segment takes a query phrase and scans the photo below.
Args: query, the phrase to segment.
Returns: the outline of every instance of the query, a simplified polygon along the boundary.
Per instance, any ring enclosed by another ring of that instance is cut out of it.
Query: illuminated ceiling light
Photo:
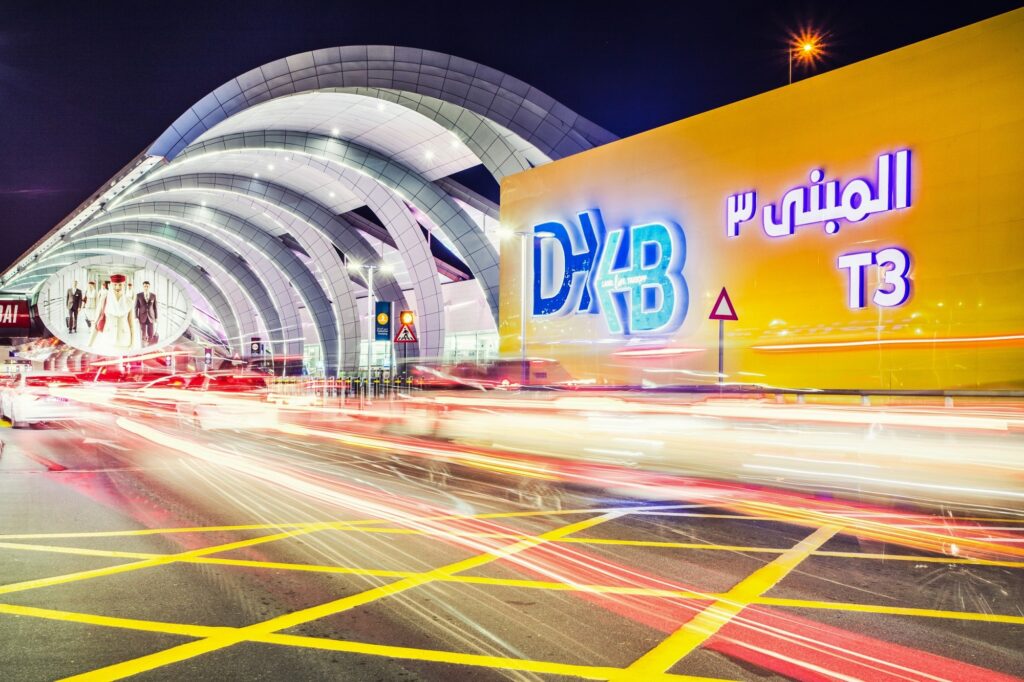
[[[329,194],[330,197],[333,198],[335,197],[335,192],[333,191],[332,190]]]
[[[362,266],[359,262],[355,261],[349,261],[348,265],[348,269],[353,270],[357,270],[361,268]]]
[[[273,164],[268,164],[267,166],[267,170],[269,171],[273,171],[274,169],[274,168]]]
[[[260,176],[261,175],[257,172],[253,174],[254,179],[255,178],[259,178]]]
[[[385,103],[383,102],[378,102],[377,105],[377,110],[382,112],[385,108]]]
[[[331,132],[332,136],[337,136],[341,133],[340,132],[339,128],[335,127],[336,128],[332,128]]]
[[[207,202],[205,200],[201,202],[201,204],[204,208],[205,207],[207,206]]]
[[[425,157],[428,161],[433,159],[435,154],[434,154],[433,150],[428,149],[425,153]]]

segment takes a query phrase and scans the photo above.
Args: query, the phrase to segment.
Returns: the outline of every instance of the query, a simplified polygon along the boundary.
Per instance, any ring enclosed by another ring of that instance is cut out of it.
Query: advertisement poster
[[[132,266],[105,265],[87,266],[72,265],[52,275],[41,288],[38,301],[39,314],[45,326],[63,342],[86,352],[107,356],[132,355],[152,351],[176,341],[188,327],[192,310],[188,298],[176,283],[154,270]]]

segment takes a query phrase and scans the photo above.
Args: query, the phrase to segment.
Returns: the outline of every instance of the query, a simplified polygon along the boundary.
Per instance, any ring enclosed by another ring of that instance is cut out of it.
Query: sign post
[[[414,328],[415,313],[410,310],[404,310],[400,312],[399,319],[400,326],[392,343],[397,344],[401,343],[403,348],[403,374],[406,370],[407,358],[407,343],[416,343],[417,339]]]
[[[724,321],[737,321],[738,317],[731,300],[725,287],[723,287],[715,303],[709,316],[709,320],[719,320],[718,348],[718,381],[720,388],[724,381]]]
[[[375,307],[374,334],[373,342],[380,341],[391,342],[392,316],[392,302],[388,301],[377,301]],[[393,366],[393,353],[394,347],[391,343],[388,354],[388,363]],[[382,395],[384,392],[385,386],[381,384],[380,389]],[[382,381],[384,376],[382,371],[380,374]]]
[[[403,344],[403,365],[406,365],[406,344],[417,342],[417,337],[414,330],[414,322],[415,316],[413,311],[407,310],[400,311],[399,322],[399,327],[393,341],[396,344]]]

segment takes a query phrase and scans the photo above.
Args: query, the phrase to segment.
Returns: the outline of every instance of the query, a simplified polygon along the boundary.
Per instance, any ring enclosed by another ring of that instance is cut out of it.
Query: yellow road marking
[[[562,591],[573,591],[669,598],[710,600],[723,598],[725,593],[706,593],[698,591],[575,583],[453,575],[439,580],[445,582],[489,585]],[[422,575],[420,571],[408,571],[280,562],[272,562],[204,556],[178,559],[184,563],[235,566],[261,569],[399,578],[407,578]],[[830,609],[839,607],[833,605],[839,603],[811,600],[787,600],[786,606]],[[984,620],[990,615],[970,612],[943,611],[943,617],[973,620]],[[885,613],[891,607],[856,604],[855,610]],[[948,562],[989,565],[1012,565],[1018,562],[991,562],[949,559]],[[45,551],[58,551],[62,549],[45,546],[23,545],[17,548]],[[922,609],[904,609],[901,615],[930,615]],[[74,554],[90,554],[107,555],[103,550],[79,550],[75,548]],[[167,555],[137,553],[133,558],[159,558]],[[841,553],[812,552],[810,556],[829,555],[845,555]],[[871,558],[894,558],[889,555],[872,555]],[[772,603],[766,598],[759,598],[755,603]],[[899,559],[914,560],[919,557],[906,556]],[[1012,615],[998,618],[1017,618]],[[128,555],[132,553],[115,553],[119,555]],[[0,543],[1,547],[12,543]],[[965,614],[963,618],[957,614]]]
[[[169,649],[109,666],[67,679],[72,680],[114,680],[151,670],[233,645],[257,635],[264,635],[342,612],[447,576],[492,562],[619,517],[624,512],[611,512],[577,522],[501,548],[363,592],[251,625],[233,632],[183,644]]]
[[[585,544],[630,546],[684,549],[709,550],[755,553],[774,553],[779,554],[785,552],[785,549],[758,547],[677,542],[665,541],[646,541],[597,538],[567,538],[558,542]]]
[[[9,549],[46,552],[77,555],[118,558],[147,559],[165,555],[85,548],[19,543],[0,542],[0,549]]]
[[[708,593],[690,590],[576,583],[454,575],[434,579],[444,582],[559,591],[574,591],[613,595],[625,595],[692,600],[715,600],[727,598],[725,593]],[[756,604],[818,609],[845,610],[875,613],[1014,623],[1024,623],[1024,617],[998,614],[938,610],[865,604],[856,604],[810,600],[780,599],[761,597],[750,602]],[[261,561],[202,556],[177,559],[185,563],[234,566],[276,570],[397,578],[412,578],[422,576],[423,572]],[[101,550],[56,547],[41,545],[18,545],[14,543],[0,543],[0,547],[51,552],[62,552],[66,550],[73,554],[126,557],[144,559],[166,558],[174,555],[116,552]],[[812,556],[822,554],[815,551]]]
[[[798,508],[792,508],[778,504],[750,501],[741,501],[730,504],[741,511],[752,510],[753,514],[773,517],[777,520],[811,527],[841,527],[844,533],[891,542],[895,544],[932,551],[955,543],[963,555],[977,552],[993,555],[1024,556],[1024,548],[1008,544],[981,540],[960,535],[953,536],[922,529],[890,524],[854,516],[847,516]]]
[[[440,581],[456,583],[475,584],[556,591],[570,591],[614,595],[626,595],[709,601],[725,596],[718,593],[708,593],[696,591],[638,587],[634,586],[621,586],[533,580],[496,578],[477,576],[462,576],[456,575],[437,579]]]
[[[137,536],[183,533],[222,532],[249,530],[281,530],[314,526],[337,530],[345,530],[350,527],[377,526],[390,522],[377,518],[349,521],[324,521],[192,527],[178,528],[156,528],[113,531],[100,531],[65,533],[0,534],[0,540],[75,538],[87,538]],[[504,512],[492,512],[473,515],[451,514],[417,518],[418,521],[475,520],[481,519],[524,518],[540,516],[554,516],[616,512],[627,513],[648,508],[637,506],[626,507]]]
[[[819,551],[812,553],[815,556],[901,561],[926,563],[957,564],[1019,568],[1024,568],[1024,561],[1012,561],[951,557],[940,557],[905,555],[883,554],[830,551]]]
[[[567,664],[551,662],[430,650],[281,634],[267,634],[253,637],[249,640],[269,644],[434,662],[580,677],[587,679],[606,679],[620,671],[616,668]],[[200,638],[212,637],[237,630],[236,628],[201,626],[111,617],[14,605],[0,604],[0,614],[29,617],[107,627]],[[664,680],[704,680],[708,678],[668,675]]]
[[[964,620],[1018,624],[1024,624],[1024,616],[953,611],[891,606],[836,602],[829,602],[762,597],[757,597],[752,603],[769,606],[804,608],[847,611],[869,613]]]
[[[313,523],[256,524],[229,526],[215,526],[184,528],[167,528],[112,531],[79,532],[71,533],[50,533],[12,534],[0,535],[0,540],[82,538],[125,537],[184,533],[223,532],[250,530],[279,530],[305,527]]]
[[[622,672],[621,668],[578,665],[442,651],[345,641],[280,634],[268,634],[251,637],[251,641],[379,656],[444,663],[568,676],[599,680],[609,678]],[[714,680],[709,678],[675,675],[663,675],[652,679],[665,680]]]
[[[0,594],[5,594],[112,575],[176,562],[188,559],[255,545],[313,532],[320,529],[319,527],[308,527],[265,536],[168,555],[160,555],[153,558],[131,563],[32,580],[0,586]]]
[[[182,562],[226,565],[283,570],[371,575],[386,577],[406,577],[419,573],[414,571],[382,570],[281,562],[273,562],[210,557],[178,558]],[[749,553],[768,553],[781,554],[788,550],[775,548],[654,541],[639,541],[599,538],[579,538],[567,537],[551,542],[601,545],[670,548]],[[1024,568],[1024,562],[945,557],[828,551],[811,552],[812,557],[829,557],[927,563],[952,564]],[[131,552],[27,543],[0,542],[0,549],[49,552],[91,556],[143,559],[163,558],[171,555],[155,553]],[[450,535],[473,537],[523,539],[531,536],[514,534],[454,532]],[[357,530],[384,533],[443,535],[447,534],[413,529],[380,529],[375,528]],[[337,530],[329,521],[324,524],[328,529]],[[662,596],[658,593],[649,596]]]
[[[834,527],[825,527],[819,529],[793,547],[760,568],[735,586],[721,598],[703,610],[628,667],[625,675],[615,679],[628,679],[645,680],[652,674],[664,673],[710,638],[737,615],[752,601],[773,587],[813,552],[835,535],[839,529]]]
[[[361,519],[350,521],[322,521],[187,527],[60,533],[0,534],[0,540],[119,537],[187,533],[224,532],[254,530],[281,530],[306,527],[310,525],[333,524],[333,529],[344,530],[349,527],[372,526],[378,532],[387,532],[388,527],[377,527],[387,522],[380,519]],[[612,511],[625,511],[650,516],[659,514],[647,508],[636,506],[632,507],[575,509],[484,513],[476,515],[450,515],[427,517],[421,520],[461,520],[535,517],[568,515]],[[759,521],[785,522],[777,516],[716,515],[710,514],[688,514],[697,517],[723,517]],[[1024,519],[990,519],[982,517],[968,517],[957,520],[972,521],[996,521],[1004,523],[1024,524]],[[762,548],[742,548],[742,551],[786,551],[782,550],[766,550]],[[863,520],[870,517],[850,516],[843,519]],[[566,541],[585,542],[589,540],[574,538]],[[940,536],[956,541],[952,536]]]
[[[0,604],[0,614],[23,616],[101,626],[177,635],[200,638],[214,636],[233,628],[228,628],[172,623],[113,617],[8,604]]]

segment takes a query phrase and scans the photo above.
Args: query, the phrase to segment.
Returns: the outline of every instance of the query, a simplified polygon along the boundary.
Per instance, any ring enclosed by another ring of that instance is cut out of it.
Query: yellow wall
[[[510,177],[502,183],[501,220],[506,231],[524,231],[550,219],[572,222],[579,211],[599,207],[608,229],[670,219],[684,227],[687,243],[686,278],[691,299],[686,319],[671,339],[647,343],[703,351],[641,360],[616,356],[626,340],[611,336],[598,314],[528,319],[528,355],[559,359],[574,376],[615,384],[713,382],[717,364],[718,323],[706,319],[720,287],[727,286],[741,319],[726,323],[725,370],[730,380],[791,387],[886,389],[1024,389],[1024,10],[1020,10]],[[807,179],[811,168],[824,168],[826,179],[873,176],[877,155],[905,148],[913,150],[913,194],[910,208],[877,214],[828,236],[820,226],[797,227],[793,236],[771,239],[762,231],[760,217],[743,225],[739,237],[726,237],[725,208],[728,195],[756,188],[758,209]],[[912,297],[901,307],[851,309],[846,305],[847,273],[835,265],[839,254],[898,245],[912,255]],[[502,352],[514,357],[520,351],[520,241],[514,237],[502,243],[501,316]],[[879,340],[907,340],[907,344],[768,351],[757,346],[811,343],[824,344]]]

